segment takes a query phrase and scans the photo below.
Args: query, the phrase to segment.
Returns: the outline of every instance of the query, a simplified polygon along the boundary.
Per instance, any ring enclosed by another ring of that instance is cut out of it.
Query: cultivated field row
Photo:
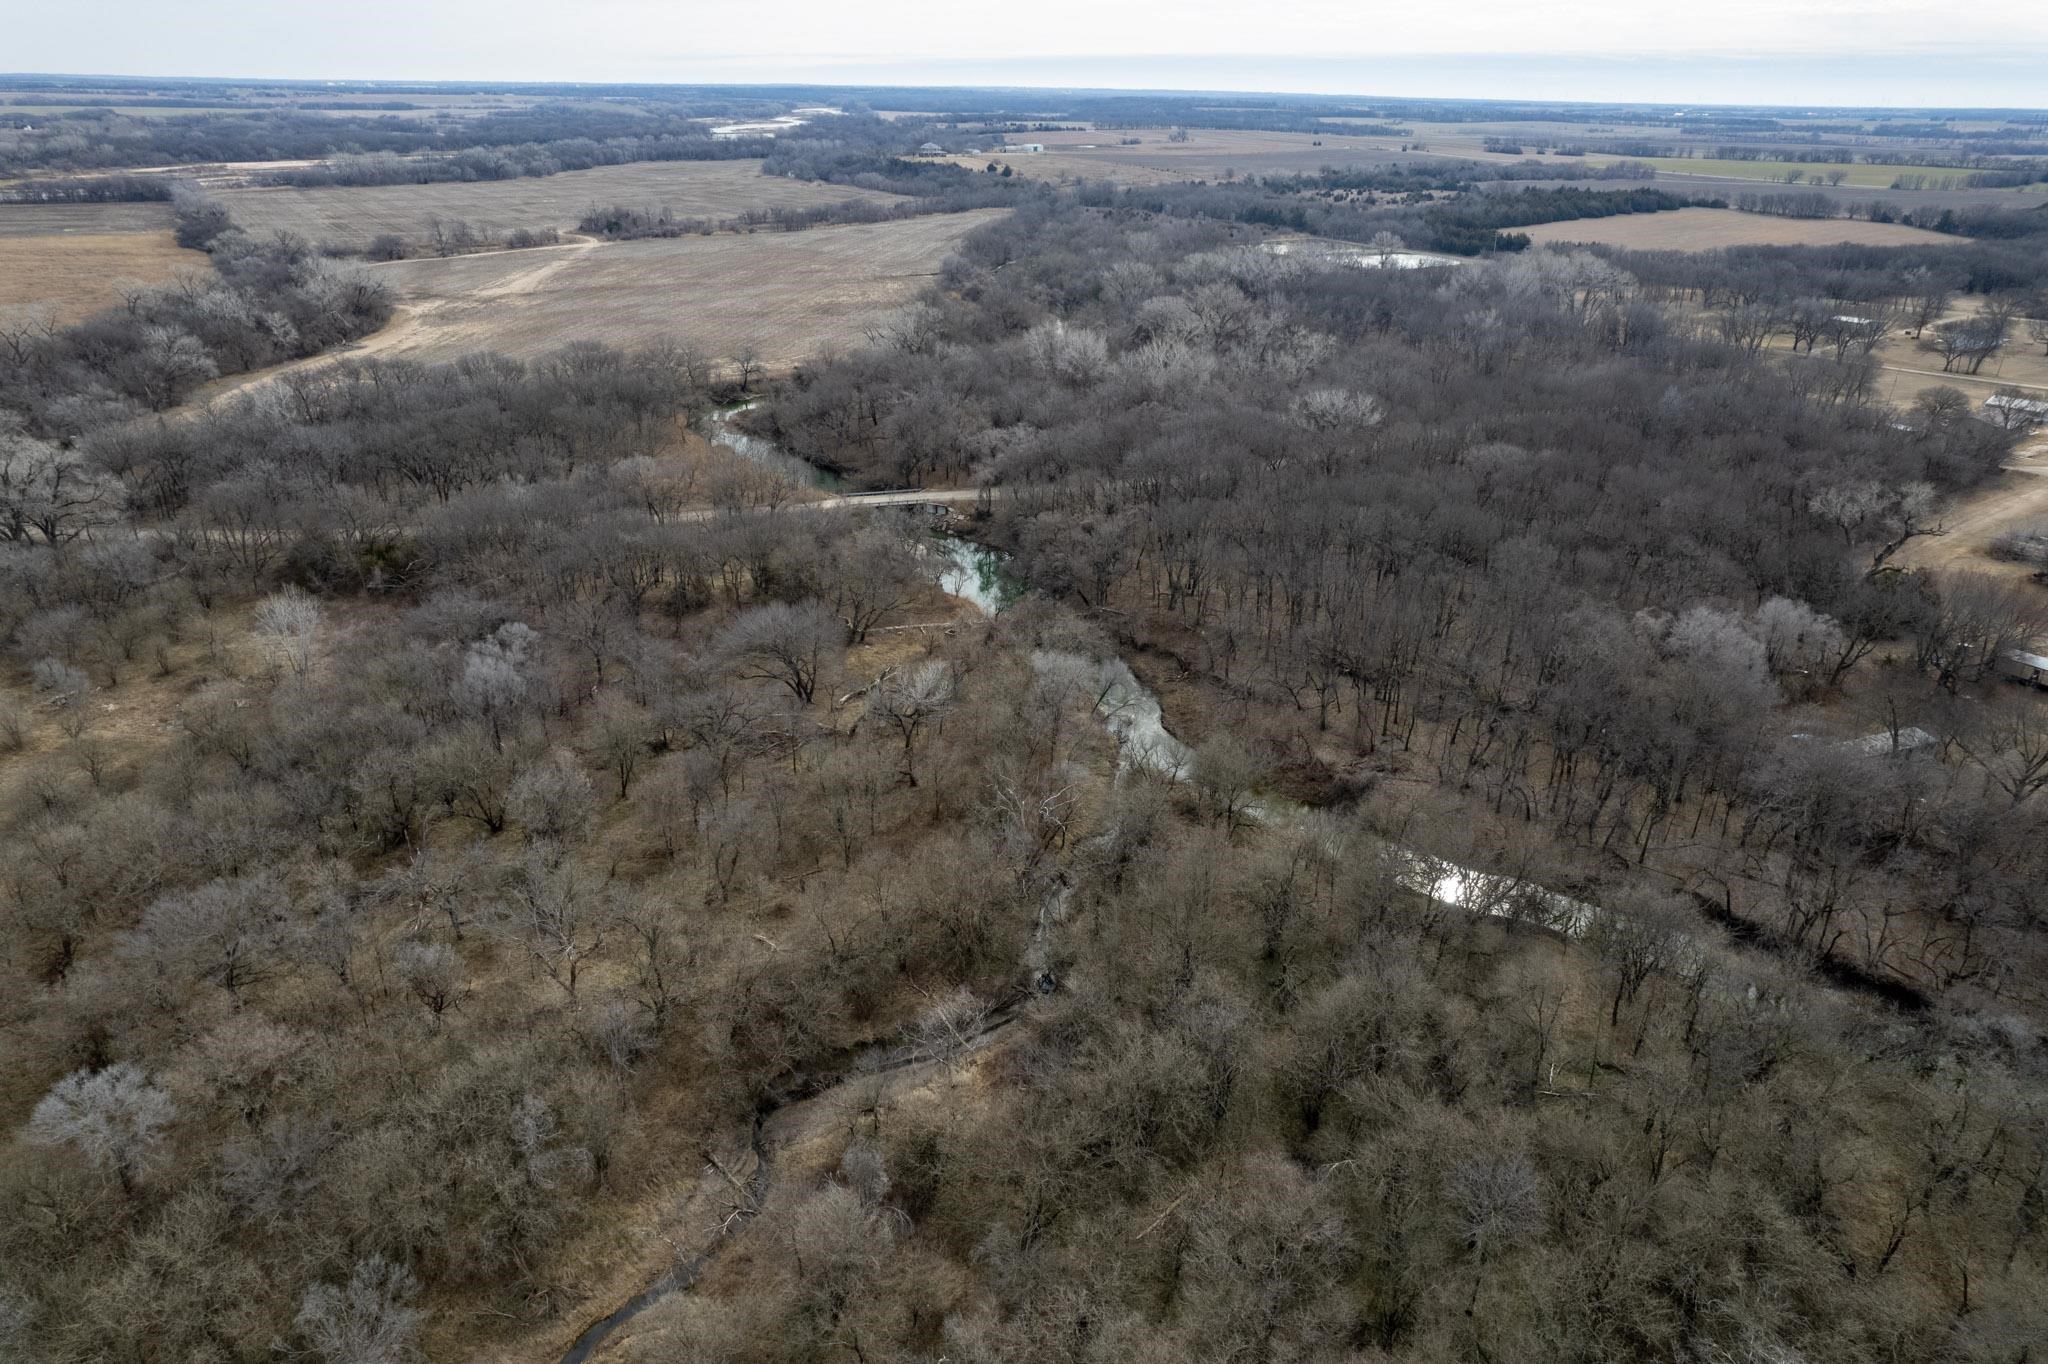
[[[1644,250],[1704,251],[1746,245],[1806,246],[1845,243],[1876,246],[1955,245],[1964,239],[1909,226],[1847,219],[1804,219],[1745,213],[1729,209],[1685,208],[1671,211],[1633,214],[1541,224],[1515,229],[1540,243],[1586,243]]]
[[[677,217],[728,218],[759,210],[812,208],[854,200],[895,200],[895,196],[841,186],[761,175],[759,161],[633,163],[535,178],[477,182],[308,189],[248,187],[224,190],[219,195],[239,224],[251,231],[289,230],[313,241],[360,249],[380,234],[394,234],[411,242],[426,239],[434,219],[466,221],[476,228],[502,233],[518,229],[572,228],[589,209],[617,204],[652,210],[670,209]]]
[[[768,370],[785,368],[829,350],[857,345],[918,293],[965,234],[1002,215],[992,210],[786,233],[770,232],[615,243],[581,242],[561,247],[398,262],[372,267],[397,293],[401,312],[386,328],[353,347],[303,363],[328,364],[337,356],[387,356],[440,364],[482,350],[528,359],[583,340],[629,348],[673,340],[725,361],[750,353]],[[254,375],[215,393],[247,386]]]

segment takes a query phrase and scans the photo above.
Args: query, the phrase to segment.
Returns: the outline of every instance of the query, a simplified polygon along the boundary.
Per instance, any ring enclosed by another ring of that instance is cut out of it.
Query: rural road
[[[1900,567],[1935,569],[1966,568],[2008,576],[2023,577],[2034,571],[2030,565],[1992,559],[1985,552],[1998,535],[2028,522],[2048,522],[2048,436],[2040,436],[2020,448],[1995,479],[1953,504],[1941,519],[1946,533],[1910,541],[1892,560]]]
[[[531,268],[516,272],[495,283],[476,290],[472,297],[478,300],[491,300],[533,292],[544,282],[580,257],[605,244],[596,238],[578,237],[575,241],[552,247],[526,248],[524,253],[541,254],[545,257]],[[512,254],[506,252],[488,254]]]
[[[678,512],[664,519],[664,523],[697,523],[736,515],[834,511],[874,507],[904,507],[950,505],[1002,499],[1006,490],[998,487],[981,488],[896,490],[883,492],[843,494],[806,502],[788,502],[770,507],[736,508],[707,507]],[[128,524],[114,529],[106,538],[128,537],[156,541],[174,533],[173,526]],[[379,534],[401,534],[413,528],[402,525],[379,526]]]
[[[2025,383],[1996,376],[1971,375],[1914,368],[1889,364],[1881,364],[1881,368],[1890,372],[1920,376],[1953,382],[1963,381],[2048,392],[2048,386]]]
[[[393,310],[390,320],[380,329],[358,340],[300,359],[215,380],[194,392],[186,401],[164,415],[175,418],[200,413],[216,401],[260,388],[287,373],[316,370],[347,360],[360,359],[401,347],[413,338],[425,313],[432,311],[439,299],[420,305],[400,305]]]
[[[404,349],[418,338],[426,318],[452,301],[440,298],[416,298],[397,305],[385,327],[357,340],[308,357],[228,377],[203,386],[175,412],[197,411],[214,401],[261,387],[287,373],[315,370],[347,360],[356,360]],[[482,303],[533,292],[555,274],[594,249],[611,243],[580,235],[559,245],[469,253],[473,255],[518,255],[541,257],[532,268],[522,270],[477,291],[472,300]],[[366,269],[409,263],[404,261],[359,262]]]
[[[966,488],[962,489],[919,489],[837,495],[810,502],[788,502],[774,508],[748,509],[787,512],[840,510],[859,507],[914,506],[970,502],[985,498],[992,500],[1001,499],[1004,490],[999,488]],[[704,521],[735,514],[731,509],[707,508],[677,513],[669,519],[673,521]]]

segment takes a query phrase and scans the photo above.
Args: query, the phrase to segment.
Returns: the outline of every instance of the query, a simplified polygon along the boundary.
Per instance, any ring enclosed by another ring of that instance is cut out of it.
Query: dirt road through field
[[[2024,578],[2033,571],[2032,566],[1993,558],[1986,551],[2004,532],[2032,522],[2048,522],[2048,435],[2040,435],[2020,447],[1995,479],[1956,502],[1943,517],[1944,534],[1914,540],[1901,549],[1892,562],[1903,568],[1964,569]]]
[[[2024,382],[1995,375],[1973,375],[1910,367],[1894,364],[1882,364],[1881,368],[1889,372],[1929,378],[1953,385],[1966,384],[1991,386],[1996,389],[2009,388],[2048,392],[2048,385]]]
[[[826,350],[859,346],[935,277],[946,257],[971,230],[1003,216],[998,209],[788,231],[616,242],[582,239],[553,246],[381,263],[371,267],[398,299],[393,321],[374,335],[322,355],[208,384],[195,395],[195,406],[253,390],[282,374],[359,358],[400,356],[432,365],[484,350],[530,360],[577,341],[596,341],[626,349],[674,339],[722,361],[751,351],[762,370],[779,373]]]

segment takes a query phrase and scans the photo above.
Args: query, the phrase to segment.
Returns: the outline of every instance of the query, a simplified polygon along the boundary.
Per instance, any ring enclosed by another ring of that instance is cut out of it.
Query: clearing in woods
[[[312,241],[360,250],[379,234],[394,234],[412,243],[426,239],[432,219],[457,220],[501,234],[518,229],[573,228],[589,209],[615,205],[652,210],[670,209],[676,217],[721,219],[778,208],[811,208],[857,200],[897,202],[898,195],[761,174],[758,159],[715,162],[644,162],[511,180],[308,189],[242,187],[217,193],[239,225],[255,234],[287,229]]]
[[[2004,346],[1974,375],[1942,371],[1940,356],[1922,347],[1922,342],[1898,329],[1877,347],[1874,355],[1890,374],[1882,396],[1904,407],[1919,391],[1944,384],[1962,390],[1976,403],[2004,390],[2018,390],[2024,397],[2048,398],[2048,347],[2030,337],[2027,319],[2015,319]],[[1982,300],[1962,295],[1942,321],[1949,324],[1976,314]]]
[[[2032,565],[1993,558],[1987,551],[2000,535],[2023,526],[2048,524],[2048,434],[2040,435],[2020,447],[1998,476],[1957,501],[1941,518],[1945,534],[1912,540],[1892,560],[1898,567],[1940,570],[1965,569],[2008,577],[2027,577],[2034,571]]]
[[[1961,391],[1976,405],[2000,392],[2015,391],[2023,397],[2048,397],[2048,356],[2042,343],[2030,337],[2027,318],[2015,319],[2005,344],[1974,376],[1961,371],[1943,372],[1941,359],[1895,319],[1889,334],[1871,352],[1884,371],[1875,394],[1902,410],[1928,389],[1946,385]],[[1976,314],[1981,300],[1967,295],[1958,298],[1939,323],[1954,323]],[[1773,352],[1791,354],[1792,338],[1781,331],[1766,343]]]
[[[789,366],[829,348],[856,345],[922,288],[962,237],[1005,211],[984,210],[790,233],[766,232],[616,243],[579,242],[568,246],[398,262],[371,268],[397,292],[401,312],[387,328],[339,355],[390,355],[436,364],[482,350],[528,359],[580,340],[629,347],[672,339],[726,360],[750,349],[770,369]]]
[[[178,247],[169,231],[15,235],[0,231],[0,308],[28,307],[46,309],[57,324],[73,324],[120,302],[121,286],[130,283],[164,284],[185,271],[212,272],[206,254]]]
[[[1690,207],[1675,210],[1541,224],[1511,230],[1529,235],[1536,243],[1600,244],[1640,250],[1704,251],[1746,245],[1823,245],[1839,243],[1879,246],[1959,244],[1967,239],[1906,226],[1847,219],[1797,219],[1738,212],[1731,209]]]

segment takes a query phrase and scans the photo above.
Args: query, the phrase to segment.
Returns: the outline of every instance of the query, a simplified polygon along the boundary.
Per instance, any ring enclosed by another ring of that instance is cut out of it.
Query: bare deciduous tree
[[[776,603],[743,611],[719,637],[718,652],[731,659],[744,677],[781,683],[799,701],[807,705],[813,700],[825,654],[845,638],[845,627],[822,602],[810,601],[797,606]]]
[[[2016,808],[2048,784],[2048,712],[2035,697],[1992,696],[1968,713],[1971,720],[1956,738],[1960,746]]]
[[[486,719],[494,747],[503,750],[503,732],[510,718],[516,714],[535,688],[531,656],[538,635],[523,623],[509,622],[499,627],[491,636],[470,646],[465,655],[463,670],[455,686],[458,699]]]
[[[124,489],[120,480],[89,464],[81,453],[0,429],[0,541],[25,542],[33,538],[60,547],[121,518]]]
[[[427,1010],[437,1029],[445,1012],[458,1005],[466,990],[462,963],[452,947],[440,943],[411,942],[400,945],[395,953],[394,970],[401,982]]]
[[[1970,376],[1979,373],[1985,363],[2003,346],[2010,324],[2009,318],[1988,312],[1936,325],[1932,338],[1921,340],[1921,347],[1940,356],[1944,372],[1959,371]]]
[[[574,1003],[584,963],[601,949],[617,918],[617,900],[610,885],[591,885],[587,874],[550,856],[547,848],[530,849],[498,910],[497,923],[503,934],[521,945],[546,974]]]
[[[2048,354],[2048,317],[2029,317],[2024,324],[2030,339],[2044,348],[2044,354]]]
[[[427,1313],[411,1305],[419,1290],[413,1273],[376,1255],[357,1262],[346,1285],[316,1284],[305,1289],[295,1321],[297,1329],[324,1364],[411,1364],[422,1357],[416,1342]]]
[[[272,654],[296,676],[303,677],[309,671],[324,622],[324,612],[317,601],[295,587],[265,599],[258,606],[253,617],[255,628]]]
[[[98,1071],[78,1070],[58,1082],[33,1110],[24,1135],[37,1144],[74,1146],[96,1165],[115,1173],[124,1190],[132,1191],[137,1180],[148,1171],[160,1153],[166,1129],[176,1116],[176,1106],[168,1092],[154,1083],[140,1067],[130,1062],[120,1062]]]
[[[636,773],[649,754],[655,727],[652,713],[644,706],[616,692],[607,690],[598,695],[584,723],[583,740],[588,752],[610,771],[616,783],[616,797],[622,801],[628,798]]]
[[[872,692],[869,713],[877,715],[897,731],[903,746],[903,777],[908,786],[917,786],[916,742],[925,727],[943,714],[953,698],[953,676],[947,664],[932,658],[895,670],[879,681]]]
[[[555,749],[526,767],[513,782],[506,800],[507,812],[524,827],[530,839],[555,847],[582,839],[595,816],[595,799],[591,782],[574,755],[563,749]]]

